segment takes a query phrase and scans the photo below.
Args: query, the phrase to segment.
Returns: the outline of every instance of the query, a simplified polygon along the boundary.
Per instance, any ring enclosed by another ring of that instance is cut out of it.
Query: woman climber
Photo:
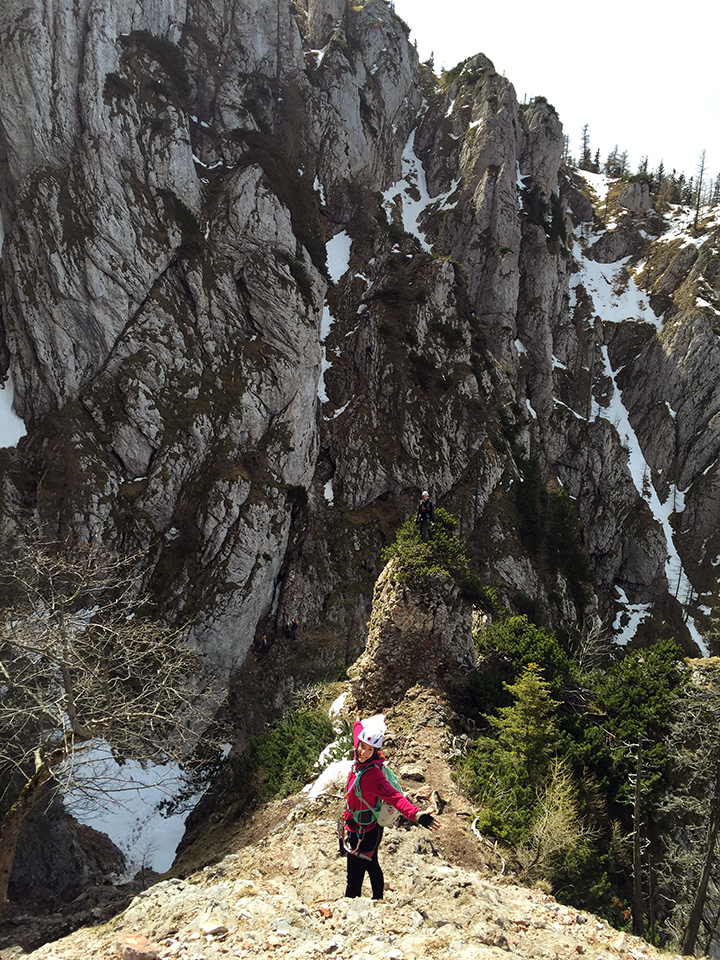
[[[373,900],[383,899],[384,877],[378,861],[378,849],[383,833],[383,827],[376,821],[382,800],[411,821],[431,830],[438,830],[441,824],[428,813],[419,814],[419,810],[389,781],[383,769],[385,758],[381,751],[385,730],[384,718],[381,714],[364,721],[356,721],[353,728],[355,760],[348,779],[340,852],[347,853],[347,883],[345,897],[360,897],[365,873],[369,874]]]

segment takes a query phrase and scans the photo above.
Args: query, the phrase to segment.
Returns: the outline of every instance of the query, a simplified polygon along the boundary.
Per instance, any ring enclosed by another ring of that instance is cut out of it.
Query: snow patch
[[[186,785],[183,773],[178,764],[156,765],[129,760],[120,765],[112,756],[108,744],[99,743],[77,753],[73,765],[73,775],[78,785],[64,794],[67,809],[80,822],[106,834],[126,857],[127,879],[144,866],[163,874],[172,865],[177,847],[184,833],[186,817],[200,798],[200,794],[179,812],[168,817],[163,816],[159,809],[160,802],[172,799]]]
[[[634,637],[640,624],[645,620],[650,611],[650,604],[644,603],[634,604],[630,603],[626,594],[621,588],[616,587],[619,594],[619,601],[624,608],[617,613],[613,626],[614,641],[621,646],[627,645]]]
[[[603,174],[577,169],[577,174],[586,181],[586,182],[593,190],[601,203],[605,204],[610,185],[616,180]]]
[[[428,192],[424,168],[416,155],[414,146],[416,131],[413,129],[405,146],[402,158],[403,178],[383,192],[383,204],[392,222],[393,206],[399,206],[404,230],[416,237],[425,251],[430,252],[430,246],[419,228],[419,221],[426,208],[438,198],[431,199]]]
[[[0,388],[0,447],[15,447],[20,439],[27,434],[24,422],[13,410],[14,398],[14,386],[11,374],[8,373],[6,381]]]
[[[338,783],[342,782],[344,786],[347,781],[353,762],[351,759],[341,759],[330,763],[313,783],[305,786],[303,790],[307,795],[309,799],[314,799],[329,792],[335,792]]]
[[[326,245],[328,272],[333,283],[338,284],[349,268],[352,240],[346,231],[341,231],[330,240]],[[329,359],[325,342],[330,333],[335,320],[326,301],[323,307],[320,331],[321,357],[321,367],[317,390],[317,396],[322,404],[327,403],[329,399],[325,388],[325,373],[333,366]]]
[[[326,246],[327,256],[328,271],[331,278],[334,283],[338,283],[347,271],[349,266],[352,240],[346,231],[341,231],[328,241]]]

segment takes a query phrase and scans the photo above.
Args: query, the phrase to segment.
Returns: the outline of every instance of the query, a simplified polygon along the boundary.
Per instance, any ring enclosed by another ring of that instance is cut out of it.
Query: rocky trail
[[[261,808],[243,824],[226,856],[185,878],[168,876],[138,894],[123,912],[98,926],[87,926],[27,953],[18,945],[0,948],[1,960],[94,960],[101,957],[128,960],[214,960],[227,957],[309,958],[331,956],[347,960],[445,958],[464,960],[508,956],[557,959],[575,957],[633,960],[658,958],[662,953],[640,939],[621,932],[592,915],[558,904],[550,894],[516,884],[496,846],[472,833],[469,806],[453,785],[447,760],[449,730],[443,705],[429,692],[416,689],[386,718],[396,736],[388,739],[388,755],[411,799],[438,811],[443,829],[432,835],[407,823],[386,831],[380,854],[387,884],[384,901],[371,901],[367,879],[362,899],[344,899],[345,860],[338,855],[336,824],[343,790],[340,782],[318,798],[306,791]],[[22,940],[21,918],[15,917],[14,928]]]

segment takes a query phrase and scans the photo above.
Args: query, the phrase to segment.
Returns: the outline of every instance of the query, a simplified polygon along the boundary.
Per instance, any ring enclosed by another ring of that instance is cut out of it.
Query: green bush
[[[478,631],[473,637],[477,653],[495,666],[478,677],[478,683],[482,685],[482,700],[486,713],[508,704],[507,685],[514,682],[521,671],[532,663],[538,664],[543,668],[553,696],[562,696],[562,692],[570,683],[576,672],[576,667],[572,659],[553,633],[536,626],[525,616],[510,616],[496,621]]]
[[[381,556],[384,563],[395,557],[399,562],[397,574],[399,580],[420,585],[434,578],[453,578],[462,583],[469,577],[469,562],[466,547],[457,534],[458,522],[454,516],[442,508],[436,508],[435,520],[430,528],[428,541],[422,541],[414,518],[408,518],[400,527],[394,543],[384,549]]]
[[[295,792],[312,778],[314,765],[323,749],[336,738],[330,719],[323,708],[306,712],[290,711],[279,725],[250,740],[241,756],[230,760],[228,764],[230,772],[229,789],[241,803],[252,801],[266,802],[273,799],[281,799]]]
[[[394,558],[399,561],[397,575],[399,580],[421,586],[434,578],[452,578],[460,588],[463,597],[476,607],[493,615],[499,615],[502,609],[494,589],[482,583],[470,570],[467,549],[457,533],[459,524],[456,518],[443,508],[438,507],[435,512],[435,522],[430,528],[428,542],[423,542],[414,518],[408,518],[399,529],[394,542],[383,550],[381,557],[385,563]]]
[[[475,607],[494,616],[501,616],[504,610],[498,599],[496,590],[480,581],[474,574],[469,573],[466,577],[460,579],[463,597]]]

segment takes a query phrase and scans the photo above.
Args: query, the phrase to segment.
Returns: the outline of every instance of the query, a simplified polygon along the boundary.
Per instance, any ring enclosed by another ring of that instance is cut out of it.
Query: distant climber
[[[422,493],[421,499],[418,505],[416,516],[416,522],[419,526],[420,535],[423,541],[428,541],[429,526],[434,520],[434,505],[429,497],[429,493],[427,490]]]
[[[348,779],[340,852],[347,854],[347,881],[345,897],[360,897],[365,874],[369,874],[373,900],[383,899],[384,875],[378,861],[378,850],[384,828],[377,823],[377,810],[382,800],[396,809],[409,820],[433,831],[440,829],[440,823],[429,813],[422,813],[397,789],[391,785],[383,771],[384,756],[381,749],[385,732],[384,716],[377,715],[364,721],[357,720],[353,727],[355,760]]]

